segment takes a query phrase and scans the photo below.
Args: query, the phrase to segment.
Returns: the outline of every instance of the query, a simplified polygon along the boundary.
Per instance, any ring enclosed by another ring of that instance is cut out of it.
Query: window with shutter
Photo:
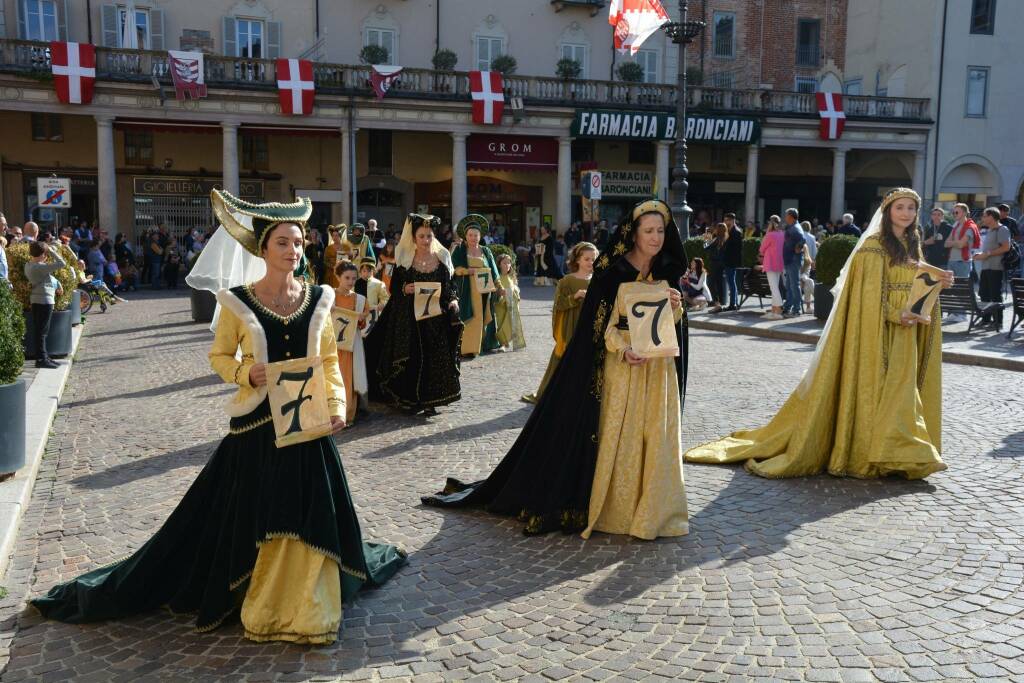
[[[236,30],[236,22],[234,17],[228,16],[222,17],[222,51],[225,56],[238,56]]]
[[[275,59],[280,56],[281,34],[281,22],[273,21],[266,22],[266,43],[265,58],[271,59]]]
[[[117,10],[117,24],[118,28],[117,37],[117,47],[128,47],[124,44],[125,36],[125,24],[133,19],[136,33],[137,49],[143,49],[147,50],[151,49],[150,32],[150,16],[148,10],[135,8],[134,17],[128,17],[128,9],[119,7]]]
[[[103,43],[104,47],[110,47],[114,48],[118,47],[120,43],[118,9],[114,4],[102,5],[101,12]]]
[[[150,17],[150,49],[156,51],[164,51],[164,14],[163,10],[151,9],[149,13]]]

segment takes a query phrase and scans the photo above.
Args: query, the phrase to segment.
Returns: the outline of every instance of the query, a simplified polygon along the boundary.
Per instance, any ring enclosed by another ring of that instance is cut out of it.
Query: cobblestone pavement
[[[190,323],[187,298],[148,293],[89,321],[5,583],[11,594],[0,603],[0,647],[7,658],[3,681],[237,680],[278,681],[351,679],[480,680],[795,680],[828,681],[1024,680],[1024,384],[1014,373],[946,364],[944,453],[951,469],[924,482],[839,480],[828,476],[778,482],[756,478],[735,467],[686,466],[692,532],[683,539],[644,542],[598,534],[588,542],[562,535],[524,538],[513,521],[480,513],[423,508],[417,497],[435,490],[449,473],[471,478],[487,473],[511,443],[529,412],[515,397],[535,388],[550,350],[548,289],[527,288],[523,311],[530,347],[524,352],[481,358],[464,366],[464,400],[429,421],[389,415],[356,426],[338,438],[366,537],[399,543],[410,552],[410,563],[383,589],[363,594],[346,609],[341,639],[335,646],[320,648],[246,642],[237,623],[203,636],[192,633],[190,619],[158,612],[111,623],[76,626],[44,621],[23,601],[57,582],[126,554],[146,540],[174,506],[227,429],[218,405],[231,391],[210,373],[205,357],[211,337],[205,326]],[[796,384],[813,348],[808,345],[697,331],[694,337],[690,392],[683,420],[685,446],[763,422]]]

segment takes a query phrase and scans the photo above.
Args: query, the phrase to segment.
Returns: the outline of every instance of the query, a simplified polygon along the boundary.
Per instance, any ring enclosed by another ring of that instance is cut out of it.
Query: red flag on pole
[[[59,101],[66,104],[89,104],[93,97],[96,73],[95,64],[95,49],[94,45],[72,42],[50,42],[51,68]]]
[[[665,23],[670,19],[660,0],[611,0],[608,23],[614,27],[614,47],[619,51],[634,54],[640,49],[641,44]]]
[[[385,66],[373,65],[370,76],[371,84],[378,99],[382,99],[398,79],[404,67],[398,66]]]
[[[298,59],[277,59],[276,63],[277,83],[279,90],[279,98],[282,114],[299,116],[312,114],[315,88],[311,61]]]
[[[504,105],[503,78],[501,72],[485,71],[469,71],[472,106],[472,118],[474,123],[496,125],[501,123]]]
[[[820,129],[820,138],[826,140],[840,139],[844,129],[846,116],[843,109],[842,94],[836,93],[816,92],[816,96],[819,113],[821,118]]]

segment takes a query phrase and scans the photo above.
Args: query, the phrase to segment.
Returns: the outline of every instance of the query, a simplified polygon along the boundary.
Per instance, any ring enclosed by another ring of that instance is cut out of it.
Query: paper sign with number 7
[[[496,290],[492,274],[489,268],[473,268],[471,269],[474,280],[474,285],[477,292],[481,294],[492,293]]]
[[[630,344],[634,353],[644,358],[675,357],[680,353],[675,332],[675,317],[670,303],[668,287],[665,282],[651,284],[643,283],[626,283],[620,286],[620,294],[623,298],[630,337]]]
[[[441,315],[440,295],[441,293],[441,283],[433,282],[414,282],[414,305],[415,319],[418,321],[427,319]]]
[[[352,310],[338,307],[332,308],[332,319],[337,342],[338,349],[342,351],[353,351],[358,329],[359,314]]]
[[[331,434],[332,428],[326,394],[326,384],[321,357],[311,356],[266,364],[268,396],[275,433],[275,445],[279,448],[316,439]]]

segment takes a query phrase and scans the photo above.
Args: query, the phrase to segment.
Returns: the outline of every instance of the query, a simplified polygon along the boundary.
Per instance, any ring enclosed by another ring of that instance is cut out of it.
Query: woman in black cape
[[[442,507],[482,507],[497,514],[514,515],[524,523],[524,534],[543,534],[560,528],[565,533],[581,532],[587,526],[589,502],[596,464],[605,354],[605,332],[620,284],[637,281],[640,272],[624,257],[633,247],[634,230],[641,217],[652,212],[668,217],[668,207],[661,201],[646,201],[634,208],[632,222],[622,225],[595,265],[595,274],[586,294],[576,331],[554,375],[512,448],[487,479],[469,484],[449,477],[443,492],[421,498],[423,504]],[[677,283],[685,270],[686,259],[676,223],[666,220],[664,245],[652,263],[652,279]],[[675,329],[682,352],[676,360],[680,391],[684,393],[688,350],[686,316]]]

